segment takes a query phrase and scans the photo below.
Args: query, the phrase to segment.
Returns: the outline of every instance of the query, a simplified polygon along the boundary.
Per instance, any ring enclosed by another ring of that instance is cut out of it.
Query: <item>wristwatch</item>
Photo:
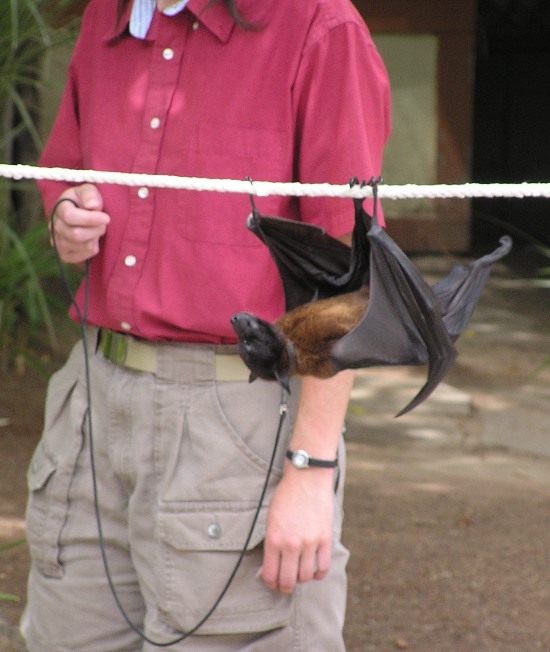
[[[338,463],[338,459],[332,460],[321,460],[310,456],[306,451],[302,450],[293,451],[287,450],[286,457],[291,461],[295,468],[300,469],[304,469],[309,467],[328,468],[335,468]]]

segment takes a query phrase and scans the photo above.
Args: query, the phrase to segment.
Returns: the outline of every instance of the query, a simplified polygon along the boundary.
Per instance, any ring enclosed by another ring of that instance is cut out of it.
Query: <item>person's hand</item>
[[[83,184],[68,189],[59,196],[73,201],[62,201],[57,207],[53,219],[49,224],[51,243],[55,245],[60,257],[64,262],[76,264],[81,263],[99,253],[99,240],[103,236],[110,221],[110,217],[102,211],[103,205],[103,199],[97,187],[91,184]]]
[[[274,494],[269,511],[267,529],[264,545],[264,559],[260,574],[266,585],[271,589],[286,594],[292,593],[298,583],[324,579],[330,568],[332,549],[332,533],[334,510],[334,473],[332,469],[309,469],[299,470],[288,467]]]

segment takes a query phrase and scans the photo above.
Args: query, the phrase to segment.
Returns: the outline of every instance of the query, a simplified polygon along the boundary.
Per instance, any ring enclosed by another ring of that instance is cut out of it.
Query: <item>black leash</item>
[[[210,618],[225,596],[239,569],[246,553],[254,531],[269,484],[275,461],[276,454],[287,412],[286,391],[282,390],[279,412],[279,421],[273,449],[266,476],[256,510],[245,542],[233,569],[225,585],[219,595],[205,615],[193,628],[170,641],[162,643],[151,639],[131,621],[119,598],[110,570],[107,556],[99,504],[92,420],[92,402],[90,362],[87,333],[90,281],[89,259],[86,261],[84,282],[85,286],[84,311],[80,310],[56,246],[54,225],[55,213],[61,203],[68,201],[78,208],[78,204],[70,198],[61,198],[56,203],[50,213],[51,241],[65,287],[78,318],[83,346],[87,400],[86,421],[88,431],[94,507],[97,526],[99,546],[106,578],[118,609],[130,629],[145,642],[156,647],[169,647],[179,643],[191,636]],[[86,436],[83,426],[82,435]]]

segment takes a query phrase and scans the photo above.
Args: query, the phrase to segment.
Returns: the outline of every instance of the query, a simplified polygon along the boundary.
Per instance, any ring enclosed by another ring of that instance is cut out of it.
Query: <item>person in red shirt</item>
[[[89,262],[89,303],[86,307],[97,493],[107,562],[126,620],[116,609],[103,568],[94,508],[82,342],[50,381],[43,434],[29,470],[28,538],[33,560],[22,630],[31,652],[149,650],[193,628],[215,602],[246,539],[271,456],[281,393],[276,383],[257,380],[249,385],[247,369],[237,356],[230,317],[243,309],[273,321],[285,310],[280,279],[267,250],[245,227],[250,198],[242,195],[122,186],[41,182],[46,213],[63,197],[50,224],[61,259],[69,263]],[[387,73],[362,19],[348,0],[208,1],[90,0],[70,65],[67,87],[40,164],[49,166],[216,178],[336,183],[379,175],[391,121]],[[341,433],[354,374],[343,372],[330,380],[293,379],[288,416],[267,497],[242,565],[221,604],[192,637],[170,649],[202,650],[343,650],[347,552],[340,542],[345,454]],[[347,238],[354,220],[351,199],[270,197],[256,198],[259,212],[319,224],[335,237]],[[306,451],[314,461],[305,469],[286,452]],[[76,296],[81,313],[85,310],[84,283]]]

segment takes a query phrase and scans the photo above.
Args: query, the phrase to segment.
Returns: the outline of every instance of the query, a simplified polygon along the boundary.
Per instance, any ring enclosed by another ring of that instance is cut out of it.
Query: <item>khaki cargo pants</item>
[[[195,626],[215,601],[230,574],[250,528],[271,455],[279,417],[280,391],[276,383],[216,381],[214,346],[159,346],[156,373],[137,372],[111,363],[96,349],[97,331],[90,328],[93,435],[98,492],[107,561],[119,599],[131,621],[151,639],[164,642]],[[82,344],[77,345],[63,368],[53,376],[48,391],[43,436],[32,459],[28,475],[30,494],[27,516],[27,534],[32,556],[27,607],[20,626],[31,652],[121,652],[159,649],[142,641],[121,616],[110,591],[102,563],[94,509]],[[261,563],[267,508],[263,508],[242,566],[221,604],[196,635],[168,649],[189,651],[332,652],[343,650],[342,631],[345,609],[347,552],[340,542],[344,454],[341,450],[332,569],[324,581],[300,585],[291,597],[269,591],[256,575]],[[279,480],[299,387],[295,386],[289,401],[289,411],[268,496]]]

